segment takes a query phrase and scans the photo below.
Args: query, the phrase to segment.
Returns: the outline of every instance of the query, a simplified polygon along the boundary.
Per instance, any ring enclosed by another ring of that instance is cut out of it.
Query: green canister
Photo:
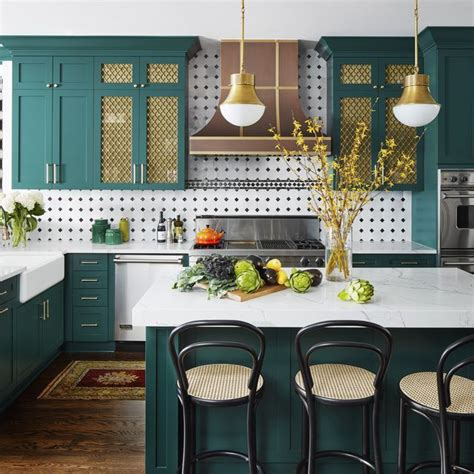
[[[129,220],[126,218],[122,217],[119,222],[119,229],[121,233],[122,241],[123,242],[128,242],[129,240],[130,229],[129,224]]]
[[[107,229],[105,233],[105,243],[108,245],[117,245],[122,243],[122,238],[121,233],[119,229]]]
[[[105,243],[105,234],[106,230],[110,228],[110,224],[108,223],[107,219],[96,219],[92,225],[92,243],[98,244],[102,244]]]

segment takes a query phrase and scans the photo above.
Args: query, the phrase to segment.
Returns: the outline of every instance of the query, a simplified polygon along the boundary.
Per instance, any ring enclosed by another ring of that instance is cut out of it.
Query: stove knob
[[[310,260],[306,257],[302,257],[300,261],[301,266],[306,267],[308,267],[310,264]]]
[[[318,257],[315,261],[316,266],[319,267],[323,267],[325,264],[324,259],[320,257]]]
[[[458,180],[457,176],[452,176],[450,180],[452,183],[456,183]]]
[[[463,184],[468,182],[468,180],[469,180],[467,176],[461,176],[460,178],[460,182]]]

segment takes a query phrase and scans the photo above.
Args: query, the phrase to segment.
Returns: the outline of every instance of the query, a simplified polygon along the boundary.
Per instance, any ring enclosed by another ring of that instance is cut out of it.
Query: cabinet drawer
[[[76,342],[108,341],[108,312],[107,308],[74,308],[73,313],[73,340]]]
[[[413,256],[407,255],[409,256],[393,257],[389,259],[389,267],[395,268],[398,267],[430,267],[434,266],[434,259],[430,256]]]
[[[73,273],[73,289],[106,289],[108,286],[108,272],[104,271],[77,271]]]
[[[12,278],[0,283],[0,305],[16,297],[17,295],[17,278]]]
[[[84,270],[89,271],[96,270],[107,271],[107,264],[108,254],[76,254],[73,258],[73,270]]]
[[[375,267],[379,266],[379,262],[377,258],[372,256],[364,255],[353,255],[353,266],[356,267]]]
[[[73,306],[106,307],[108,304],[108,299],[107,290],[103,289],[74,289],[73,292]]]

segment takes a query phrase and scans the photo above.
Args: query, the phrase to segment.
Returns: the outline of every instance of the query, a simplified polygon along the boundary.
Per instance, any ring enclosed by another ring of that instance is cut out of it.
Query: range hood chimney
[[[213,117],[205,127],[190,138],[190,155],[277,155],[275,148],[276,143],[267,130],[274,125],[282,136],[281,143],[290,150],[295,148],[294,140],[291,135],[293,128],[293,117],[302,123],[307,118],[301,109],[298,88],[298,40],[250,40],[245,42],[246,70],[255,75],[257,95],[266,107],[263,117],[256,123],[248,127],[236,127],[225,120],[218,107]],[[221,91],[220,104],[224,101],[230,89],[229,82],[231,74],[239,70],[239,40],[223,40],[221,44]],[[329,145],[331,139],[327,138]]]

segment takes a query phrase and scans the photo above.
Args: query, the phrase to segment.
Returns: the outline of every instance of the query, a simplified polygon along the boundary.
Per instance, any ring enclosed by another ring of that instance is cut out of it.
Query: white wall
[[[239,18],[240,2],[236,0],[82,0],[0,0],[0,34],[23,35],[194,35],[218,39],[239,37]],[[412,35],[412,0],[247,0],[248,38],[289,38],[315,40],[324,35]],[[474,0],[420,0],[421,27],[427,26],[474,25]]]

